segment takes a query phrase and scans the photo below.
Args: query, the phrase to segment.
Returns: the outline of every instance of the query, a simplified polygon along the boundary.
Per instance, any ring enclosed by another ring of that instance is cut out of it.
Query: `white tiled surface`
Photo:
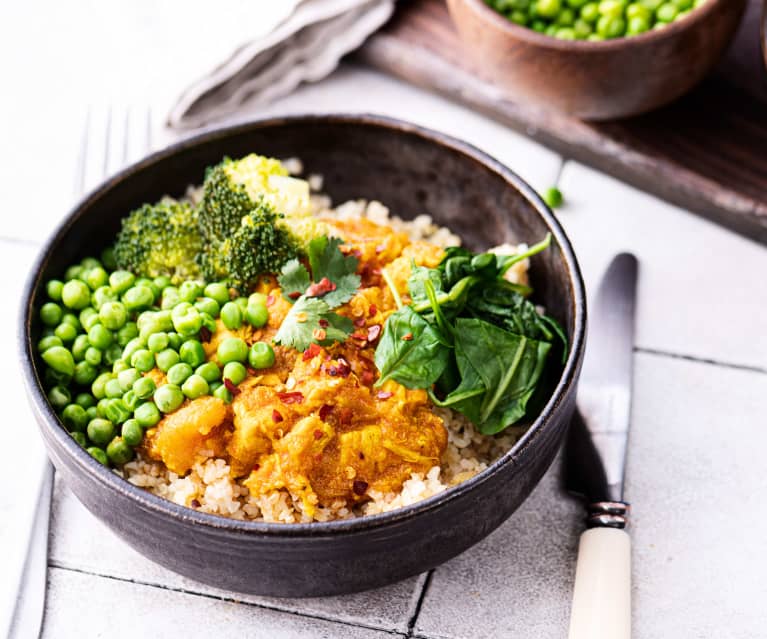
[[[574,241],[588,284],[594,283],[612,254],[632,249],[642,261],[634,412],[629,474],[629,496],[634,502],[634,637],[746,638],[764,636],[767,517],[761,505],[765,482],[760,452],[765,446],[763,407],[767,396],[766,294],[767,250],[689,214],[569,161],[559,181],[568,203],[558,214]],[[295,601],[250,597],[219,591],[170,573],[135,554],[92,517],[63,487],[57,487],[52,536],[50,585],[44,637],[152,636],[375,637],[412,634],[427,637],[564,637],[580,519],[579,507],[559,494],[555,466],[518,513],[487,540],[436,571],[380,590],[348,597]],[[5,210],[0,243],[0,283],[8,299],[17,300],[22,280],[38,244],[69,206],[84,106],[106,98],[142,104],[145,68],[124,63],[110,76],[73,20],[65,30],[61,6],[35,20],[35,3],[19,3],[0,11],[0,63],[5,85],[14,87],[16,99],[0,101],[0,191]],[[406,118],[459,136],[498,157],[540,189],[552,184],[562,167],[557,155],[481,116],[371,71],[347,65],[332,77],[251,116],[313,111],[372,111]],[[0,314],[2,379],[6,402],[4,445],[20,453],[0,466],[0,481],[18,486],[14,498],[0,503],[0,544],[9,558],[18,557],[24,542],[20,528],[32,496],[25,479],[31,479],[40,446],[22,396],[13,342],[16,315],[8,309]],[[22,30],[34,27],[52,33],[48,53],[36,52],[21,65],[15,62],[28,48]],[[0,575],[0,596],[12,593],[15,586]],[[155,109],[155,143],[170,139],[156,127],[161,114]]]

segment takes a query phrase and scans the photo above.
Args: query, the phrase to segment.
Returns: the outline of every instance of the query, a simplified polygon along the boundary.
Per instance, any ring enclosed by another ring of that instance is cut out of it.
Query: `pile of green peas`
[[[130,272],[116,269],[111,251],[105,251],[100,260],[87,258],[67,269],[63,280],[51,280],[46,284],[47,301],[40,307],[39,318],[43,327],[37,349],[45,366],[44,381],[50,403],[73,438],[102,464],[119,466],[132,460],[146,430],[158,424],[163,415],[175,411],[187,400],[210,394],[228,403],[232,401],[231,385],[238,385],[248,376],[247,366],[256,369],[272,367],[276,358],[269,343],[255,342],[250,346],[240,337],[227,337],[218,344],[215,361],[207,359],[200,336],[204,329],[214,334],[218,317],[227,329],[235,330],[247,323],[259,329],[269,321],[265,295],[257,293],[239,298],[224,282],[207,283],[188,280],[175,287],[167,277],[141,278]],[[156,368],[163,372],[167,382],[158,387],[148,373]]]
[[[495,0],[485,0],[488,5],[515,23],[541,33],[561,39],[598,41],[623,37],[635,36],[653,29],[657,29],[685,16],[707,0]]]

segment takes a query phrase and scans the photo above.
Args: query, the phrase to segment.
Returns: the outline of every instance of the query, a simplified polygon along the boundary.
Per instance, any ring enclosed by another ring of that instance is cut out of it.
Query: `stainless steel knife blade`
[[[564,480],[566,489],[584,498],[589,503],[623,502],[624,474],[630,419],[632,384],[632,369],[638,272],[638,261],[633,255],[624,253],[615,257],[609,266],[599,287],[594,304],[590,310],[588,345],[579,384],[576,415],[572,423],[565,454]]]

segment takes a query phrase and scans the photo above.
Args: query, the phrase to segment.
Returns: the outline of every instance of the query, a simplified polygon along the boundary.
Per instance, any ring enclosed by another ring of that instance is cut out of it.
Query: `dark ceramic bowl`
[[[266,120],[206,133],[149,156],[107,181],[76,206],[46,245],[27,283],[21,320],[20,353],[27,390],[50,457],[62,479],[87,508],[142,554],[174,571],[212,585],[241,592],[294,597],[346,593],[383,585],[425,571],[456,555],[489,534],[523,502],[549,466],[563,438],[572,412],[585,338],[585,297],[579,269],[569,242],[558,222],[532,189],[514,173],[477,149],[441,134],[398,121],[372,116],[313,116]],[[275,524],[237,521],[198,512],[167,501],[133,486],[97,463],[62,429],[41,388],[40,363],[33,350],[40,330],[37,319],[47,279],[60,276],[66,266],[112,241],[124,212],[166,194],[181,195],[188,184],[200,182],[205,167],[217,163],[224,155],[241,156],[254,151],[278,157],[301,157],[308,172],[324,174],[326,191],[336,203],[352,198],[378,198],[396,213],[407,218],[426,212],[464,237],[470,247],[487,247],[506,241],[535,241],[551,231],[554,246],[536,259],[532,277],[537,299],[565,326],[572,347],[562,370],[551,379],[551,395],[525,436],[506,455],[481,474],[438,496],[390,513],[336,522],[304,524]]]

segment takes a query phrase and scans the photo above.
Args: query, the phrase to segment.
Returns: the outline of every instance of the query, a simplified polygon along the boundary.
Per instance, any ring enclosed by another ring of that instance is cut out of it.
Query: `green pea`
[[[122,401],[130,412],[133,413],[137,407],[143,403],[143,400],[137,396],[133,390],[129,390],[122,396]]]
[[[86,334],[79,334],[74,340],[71,347],[71,351],[74,359],[77,362],[81,361],[85,358],[85,354],[88,348],[91,348]]]
[[[233,384],[237,385],[244,381],[247,376],[247,371],[244,365],[239,362],[228,362],[223,369],[223,378],[230,380]]]
[[[50,336],[42,338],[38,343],[37,347],[39,353],[43,353],[46,350],[54,346],[62,346],[63,344],[62,340],[58,337],[54,335],[50,335]]]
[[[109,302],[113,302],[118,300],[118,295],[108,286],[102,286],[94,291],[91,297],[91,305],[98,310],[105,304]]]
[[[75,365],[73,373],[73,382],[82,386],[86,386],[93,383],[93,381],[98,377],[98,368],[94,365],[87,361],[81,361]]]
[[[125,370],[131,368],[130,364],[121,358],[115,361],[112,366],[112,372],[116,375]]]
[[[103,357],[104,363],[108,366],[112,366],[116,362],[121,360],[122,356],[122,348],[117,344],[111,344],[103,353]]]
[[[248,355],[248,361],[251,367],[258,369],[268,368],[274,365],[275,359],[275,354],[273,348],[268,343],[259,341],[254,343],[250,348]]]
[[[116,336],[117,342],[121,347],[125,347],[129,341],[140,335],[135,322],[127,321],[117,332]]]
[[[114,253],[114,247],[106,247],[101,253],[101,261],[104,267],[108,270],[114,270],[117,266]]]
[[[73,341],[77,335],[77,329],[69,323],[60,323],[54,331],[55,336],[59,337],[64,343],[68,343]]]
[[[167,372],[167,379],[171,384],[180,385],[189,377],[193,374],[193,370],[191,366],[183,361],[172,366]]]
[[[236,330],[240,328],[242,324],[243,313],[239,305],[235,302],[228,302],[221,308],[220,315],[221,319],[225,327],[230,330]]]
[[[153,278],[153,284],[161,291],[167,287],[171,284],[171,278],[165,275],[161,275]]]
[[[122,300],[125,306],[128,311],[137,311],[151,307],[154,301],[154,295],[153,291],[150,287],[141,285],[135,285],[125,291],[122,296]]]
[[[87,434],[89,439],[94,443],[100,445],[106,445],[112,440],[115,435],[115,427],[113,423],[106,419],[101,418],[97,418],[90,421],[87,426]]]
[[[106,449],[106,455],[113,464],[118,465],[122,465],[132,460],[134,456],[134,451],[122,437],[115,437],[108,445]]]
[[[55,371],[51,368],[46,368],[44,372],[44,382],[45,386],[64,385],[68,385],[72,379],[72,375]]]
[[[209,384],[221,379],[221,369],[212,361],[200,365],[195,371],[195,374],[199,375],[205,379]]]
[[[577,39],[586,39],[592,32],[592,28],[590,24],[584,20],[579,18],[576,21],[573,27],[574,32]]]
[[[164,288],[162,292],[161,308],[165,310],[169,310],[173,308],[181,301],[178,288],[171,286]]]
[[[63,314],[61,319],[61,323],[66,323],[71,325],[79,332],[82,328],[81,324],[78,318],[73,312],[68,312]]]
[[[129,362],[133,354],[139,350],[144,349],[147,345],[147,340],[141,337],[137,337],[132,339],[124,346],[121,358]]]
[[[640,16],[636,16],[628,19],[627,33],[629,35],[637,35],[645,32],[650,29],[650,23],[648,19],[644,17]]]
[[[42,322],[48,326],[55,326],[59,324],[63,315],[63,311],[59,305],[53,302],[48,302],[41,307],[39,315]]]
[[[181,390],[185,396],[190,399],[195,399],[204,395],[208,394],[209,390],[208,382],[201,376],[196,374],[192,374],[182,383]]]
[[[197,299],[203,295],[203,287],[198,282],[192,281],[184,281],[179,288],[179,296],[181,301],[189,303],[194,303]]]
[[[157,353],[156,358],[156,362],[157,368],[166,373],[175,365],[180,361],[179,353],[169,348]]]
[[[134,274],[128,271],[118,270],[110,274],[109,279],[109,283],[112,289],[118,294],[122,294],[134,285],[135,279]]]
[[[249,302],[245,314],[245,319],[253,326],[257,328],[263,327],[268,322],[268,310],[265,303]]]
[[[117,377],[112,377],[111,379],[107,380],[104,387],[104,391],[105,397],[110,398],[117,398],[121,397],[124,391]]]
[[[666,2],[659,7],[656,11],[656,17],[658,21],[667,23],[673,21],[677,17],[679,10],[677,6],[671,2]]]
[[[230,391],[223,384],[213,391],[213,396],[218,398],[228,404],[232,402],[233,397]]]
[[[117,375],[117,379],[123,392],[126,392],[131,389],[136,381],[142,378],[141,374],[136,368],[129,368],[122,371]]]
[[[184,395],[180,387],[173,383],[169,383],[162,386],[157,389],[154,394],[154,400],[158,409],[164,413],[169,413],[174,411],[181,406],[184,400]]]
[[[561,11],[561,4],[560,0],[537,0],[535,6],[536,15],[547,18],[553,18]]]
[[[62,291],[64,283],[59,280],[54,279],[49,281],[46,286],[46,291],[48,296],[52,301],[57,302],[61,301],[62,297]]]
[[[42,352],[42,359],[52,370],[66,376],[71,376],[74,372],[75,363],[71,352],[62,346],[53,346]]]
[[[222,306],[229,302],[230,298],[229,288],[224,282],[213,282],[204,287],[204,295],[215,300],[220,306]]]
[[[576,16],[575,12],[569,8],[563,8],[557,16],[555,20],[555,23],[560,26],[567,27],[571,26],[575,23]]]
[[[217,356],[220,364],[223,365],[233,361],[237,361],[242,362],[247,360],[248,356],[248,348],[246,343],[242,339],[235,337],[228,337],[221,341],[217,349]]]
[[[209,313],[200,313],[202,321],[202,326],[208,329],[212,334],[217,330],[217,326],[216,321],[213,317],[208,314]]]
[[[155,357],[153,353],[146,349],[138,349],[131,357],[130,364],[140,372],[147,372],[151,370],[155,367]]]
[[[72,279],[64,284],[62,291],[62,301],[65,306],[72,309],[80,310],[89,305],[91,296],[90,291],[85,282],[76,279]]]
[[[208,297],[202,297],[195,302],[194,305],[201,313],[206,313],[214,318],[218,316],[220,312],[220,307],[217,301]]]
[[[77,442],[77,444],[83,448],[87,447],[87,437],[84,432],[76,431],[71,432],[72,439]]]
[[[172,314],[173,328],[183,337],[189,337],[198,334],[202,325],[202,318],[198,309],[187,302],[182,302],[173,309]]]
[[[168,338],[169,342],[169,347],[177,351],[179,350],[184,340],[178,333],[172,331],[167,333]]]
[[[546,204],[551,208],[557,208],[561,206],[563,202],[563,196],[561,192],[558,188],[554,187],[550,187],[544,192],[543,197]]]
[[[79,393],[75,399],[75,403],[86,409],[96,405],[96,401],[94,397],[89,393]]]
[[[140,445],[143,439],[143,429],[136,418],[127,420],[122,426],[121,431],[121,436],[128,445],[134,447]]]
[[[146,402],[138,407],[134,412],[134,417],[139,424],[144,428],[148,428],[154,426],[160,421],[161,417],[159,410],[153,402]]]
[[[141,377],[133,383],[132,389],[136,396],[142,400],[147,399],[152,396],[156,388],[155,382],[149,377]]]
[[[103,351],[111,345],[113,341],[113,337],[110,331],[100,323],[96,323],[88,331],[88,338],[91,345],[102,350]]]
[[[63,410],[61,414],[61,420],[69,432],[77,431],[84,431],[89,421],[87,416],[86,409],[76,403],[67,405]]]
[[[624,34],[626,27],[626,22],[621,16],[614,17],[606,15],[602,15],[597,22],[597,33],[604,38],[614,38],[622,36]]]
[[[148,288],[152,291],[153,297],[155,300],[160,294],[160,290],[157,286],[152,279],[145,277],[140,277],[135,281],[134,286],[140,286]]]
[[[84,270],[86,270],[94,268],[101,267],[101,264],[99,260],[91,256],[87,256],[81,260],[80,264]]]
[[[99,318],[101,323],[107,328],[111,330],[117,330],[124,326],[128,318],[128,314],[124,305],[119,302],[107,302],[100,307],[99,312]]]
[[[97,366],[101,363],[103,358],[103,354],[101,350],[96,348],[92,346],[88,346],[85,352],[84,356],[84,360],[93,366]]]
[[[237,297],[234,301],[240,308],[243,314],[244,314],[247,308],[248,304],[248,298],[244,297]]]
[[[57,410],[61,410],[71,402],[71,393],[65,386],[53,386],[48,393],[48,400],[52,407]]]
[[[106,419],[106,409],[109,404],[110,398],[105,397],[99,400],[96,406],[96,413],[98,418]]]
[[[121,398],[112,398],[107,399],[104,411],[105,417],[114,424],[120,424],[130,418],[132,412]]]
[[[150,335],[147,340],[147,345],[150,351],[154,353],[158,353],[168,347],[169,341],[167,334],[163,332],[159,332]]]
[[[87,452],[102,465],[108,467],[109,465],[109,460],[104,450],[100,448],[95,446],[91,446],[86,449]]]
[[[68,280],[73,280],[79,278],[83,271],[83,267],[79,265],[73,265],[68,267],[65,273],[65,280],[70,281]]]
[[[194,368],[204,363],[206,359],[205,352],[201,343],[195,339],[190,339],[183,343],[179,351],[181,361],[185,362]]]
[[[88,270],[84,275],[86,284],[94,291],[100,287],[108,284],[109,277],[106,271],[99,265]]]
[[[106,383],[116,377],[111,373],[105,372],[96,377],[91,386],[91,391],[94,397],[100,400],[106,396]]]
[[[83,329],[87,332],[93,326],[97,323],[99,323],[98,311],[91,307],[87,307],[80,312],[79,319],[81,325]]]

